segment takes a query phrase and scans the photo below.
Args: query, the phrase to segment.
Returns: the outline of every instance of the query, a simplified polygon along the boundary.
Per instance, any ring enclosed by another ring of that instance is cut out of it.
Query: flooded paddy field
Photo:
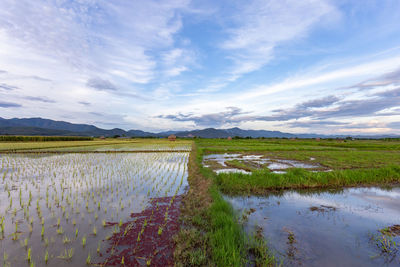
[[[217,174],[222,173],[241,173],[250,174],[252,170],[262,169],[266,168],[270,170],[274,173],[286,173],[285,169],[286,170],[292,168],[300,168],[315,171],[331,171],[325,167],[313,162],[315,159],[311,157],[309,160],[311,162],[304,162],[296,160],[267,158],[263,155],[249,154],[233,154],[225,153],[223,154],[211,154],[203,156],[203,165],[206,167],[211,167]]]
[[[400,187],[387,188],[368,187],[364,188],[349,188],[341,190],[311,191],[284,191],[278,194],[271,193],[264,196],[225,196],[226,200],[230,203],[240,216],[246,232],[252,235],[257,233],[262,235],[277,258],[281,260],[284,266],[400,266],[400,260],[400,207]]]
[[[58,141],[40,142],[8,142],[0,143],[0,153],[3,152],[9,153],[16,152],[22,153],[27,152],[104,152],[119,152],[152,151],[191,151],[191,141],[181,140],[173,142],[162,139],[116,139],[114,140],[77,141],[67,141],[63,142]]]
[[[228,140],[202,139],[195,142],[201,157],[201,163],[207,176],[214,180],[225,200],[231,204],[236,220],[245,232],[248,243],[237,241],[238,245],[248,249],[245,262],[251,266],[260,264],[291,266],[399,266],[400,222],[400,152],[400,142],[396,140],[364,140],[260,139],[256,140],[246,139]],[[239,249],[230,254],[237,255]]]
[[[188,152],[165,153],[116,153],[8,154],[0,154],[0,252],[3,265],[8,266],[53,266],[84,266],[86,262],[103,266],[118,266],[122,263],[146,266],[152,263],[171,261],[173,249],[172,236],[179,230],[176,224],[181,197],[187,187],[187,170]],[[129,242],[131,253],[123,252]]]
[[[105,145],[84,146],[80,147],[70,147],[50,149],[39,149],[34,151],[39,151],[69,152],[139,152],[143,151],[144,152],[149,151],[160,152],[164,151],[169,152],[179,151],[188,152],[191,150],[191,143],[185,142],[167,143],[161,142],[146,143],[142,142],[137,142],[135,143],[128,143]]]

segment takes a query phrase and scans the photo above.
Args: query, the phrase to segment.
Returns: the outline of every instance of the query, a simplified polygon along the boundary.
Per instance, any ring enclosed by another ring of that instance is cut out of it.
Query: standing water
[[[340,191],[324,191],[320,192],[312,191],[286,191],[280,194],[273,194],[263,197],[225,197],[235,209],[243,214],[245,232],[252,232],[257,229],[262,232],[269,246],[285,266],[400,266],[400,252],[398,252],[400,241],[400,187],[390,188],[391,189],[371,188],[351,188]]]

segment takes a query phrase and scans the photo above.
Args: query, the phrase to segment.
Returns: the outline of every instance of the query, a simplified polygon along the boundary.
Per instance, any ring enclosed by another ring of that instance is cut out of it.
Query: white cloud
[[[155,78],[155,70],[157,66],[157,58],[151,52],[158,49],[171,48],[174,43],[174,36],[182,27],[180,13],[191,3],[185,0],[164,2],[152,1],[33,1],[19,1],[5,0],[0,3],[0,28],[7,37],[15,42],[18,41],[20,47],[28,48],[30,53],[24,53],[24,56],[38,54],[55,60],[62,64],[68,64],[85,73],[93,75],[99,72],[118,76],[131,82],[138,83],[147,83]]]
[[[348,15],[349,10],[343,10],[343,6],[331,0],[284,0],[226,1],[222,4],[214,1],[193,2],[189,0],[148,1],[56,0],[2,0],[0,4],[0,98],[4,102],[17,104],[21,107],[2,108],[2,117],[26,117],[39,116],[56,119],[64,119],[67,113],[72,121],[113,123],[147,129],[195,128],[195,123],[188,121],[172,121],[153,117],[160,114],[192,114],[197,117],[224,112],[226,107],[235,106],[255,116],[270,116],[274,109],[290,108],[308,100],[322,98],[332,94],[346,101],[368,99],[371,95],[397,88],[396,84],[388,85],[386,80],[372,80],[382,74],[398,69],[400,60],[395,41],[382,48],[379,41],[376,49],[385,52],[380,54],[363,44],[360,55],[349,54],[355,50],[340,51],[344,46],[327,55],[326,50],[338,43],[335,34],[346,36],[352,32],[346,30],[346,18],[341,21],[343,28],[331,34],[321,25],[328,21],[335,21],[338,14]],[[324,55],[311,52],[305,63],[289,64],[291,54],[283,64],[280,57],[281,49],[296,50],[299,43],[303,48],[313,41],[321,41],[326,33],[330,36],[322,41],[328,43],[328,48],[320,45]],[[284,131],[290,131],[290,127],[271,122],[249,121],[238,125],[261,129],[274,127]],[[390,107],[378,112],[379,119],[391,124],[399,107]],[[278,68],[270,73],[263,73],[263,67],[271,62]],[[390,28],[392,33],[396,31],[392,24],[378,24],[377,29]],[[386,129],[386,125],[376,126],[370,124],[372,128]],[[228,120],[225,125],[235,125],[236,121]],[[383,13],[377,10],[379,14],[392,13],[386,7]],[[357,117],[354,123],[362,122],[363,118]],[[97,114],[104,114],[101,120]],[[363,34],[370,32],[365,28]]]
[[[273,56],[274,50],[278,45],[301,38],[305,37],[312,28],[317,26],[320,21],[328,16],[334,16],[338,11],[329,1],[321,0],[305,0],[301,1],[293,0],[272,1],[268,0],[258,0],[250,2],[238,4],[238,12],[232,16],[233,22],[235,26],[228,29],[229,38],[221,45],[222,48],[234,52],[230,57],[235,62],[231,72],[232,76],[230,80],[234,80],[242,75],[259,69],[269,62]]]

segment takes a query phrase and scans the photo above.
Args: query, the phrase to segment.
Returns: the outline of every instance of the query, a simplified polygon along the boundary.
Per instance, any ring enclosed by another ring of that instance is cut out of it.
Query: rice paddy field
[[[99,145],[98,140],[91,143],[85,141],[29,143],[6,143],[0,145],[9,152],[0,154],[0,246],[2,266],[83,266],[87,265],[107,266],[152,266],[171,265],[173,258],[173,246],[172,237],[179,228],[177,217],[182,196],[188,186],[187,175],[187,164],[190,148],[190,142],[147,141],[124,142]],[[9,153],[16,149],[22,149],[30,153]],[[118,153],[118,149],[134,153]],[[65,146],[72,150],[65,151]],[[102,153],[90,153],[96,151]]]
[[[197,140],[198,151],[204,173],[213,179],[222,193],[223,198],[231,205],[236,220],[246,234],[245,240],[252,237],[264,240],[264,251],[269,251],[263,262],[270,266],[276,265],[291,266],[400,266],[400,185],[400,153],[398,140],[287,140]],[[247,241],[237,241],[247,247],[247,257],[245,265],[263,265],[257,259],[254,247],[249,246]]]
[[[169,141],[158,139],[96,140],[85,140],[33,142],[0,142],[0,266],[325,266],[400,266],[400,185],[400,140],[284,140],[280,139],[236,140],[205,139]]]

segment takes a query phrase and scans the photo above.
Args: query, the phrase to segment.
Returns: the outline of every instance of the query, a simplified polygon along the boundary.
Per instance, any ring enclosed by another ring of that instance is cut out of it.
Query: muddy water
[[[389,226],[400,224],[400,186],[389,189],[373,188],[352,188],[337,192],[332,191],[314,192],[301,192],[287,191],[280,195],[274,194],[264,197],[225,197],[240,214],[249,214],[247,219],[243,219],[246,232],[254,232],[257,225],[262,227],[262,232],[270,247],[286,266],[400,266],[400,253],[396,251],[396,245],[390,253],[384,253],[371,238],[371,236],[380,236],[378,230]],[[400,245],[400,237],[391,237],[396,242]]]

